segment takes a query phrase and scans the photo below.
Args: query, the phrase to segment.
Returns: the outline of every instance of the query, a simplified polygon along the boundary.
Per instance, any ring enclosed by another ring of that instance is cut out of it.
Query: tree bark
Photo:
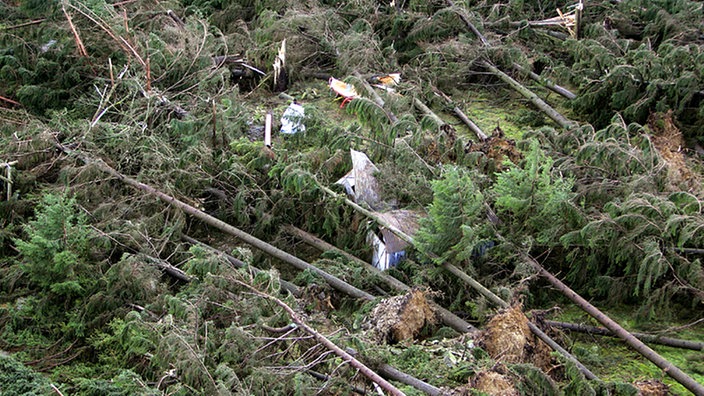
[[[250,265],[249,265],[226,253],[213,247],[186,235],[182,235],[183,240],[193,245],[201,246],[211,251],[221,255],[235,268],[248,268],[254,276],[262,270]],[[287,281],[280,279],[281,287],[295,296],[300,297],[302,293],[299,287]]]
[[[536,107],[547,115],[551,119],[563,128],[569,129],[576,125],[576,122],[570,121],[531,91],[487,61],[481,61],[480,64],[498,77],[503,81],[508,84],[518,92],[533,103]]]
[[[211,226],[236,237],[250,245],[301,270],[308,270],[318,275],[334,288],[353,297],[369,301],[374,299],[374,296],[351,285],[332,275],[327,273],[304,261],[218,219],[205,213],[194,207],[185,203],[150,186],[128,177],[120,173],[102,161],[88,158],[59,144],[60,149],[66,153],[77,155],[84,163],[96,166],[100,170],[111,175],[126,184],[148,193],[198,219]]]
[[[441,389],[427,383],[410,375],[406,374],[387,364],[383,364],[376,368],[381,375],[387,378],[413,387],[431,396],[439,396],[443,394]]]
[[[704,351],[704,342],[699,342],[687,340],[665,337],[649,334],[634,332],[630,332],[633,336],[644,342],[663,345],[683,349],[689,349],[697,351]],[[608,329],[600,327],[573,323],[554,321],[546,321],[544,322],[550,326],[590,334],[603,336],[618,337]]]
[[[453,107],[453,111],[455,114],[477,137],[481,142],[488,140],[488,136],[458,107],[450,97],[441,91],[434,87],[434,92],[441,97],[446,101],[448,105]]]
[[[514,69],[526,75],[535,81],[543,85],[547,88],[563,96],[568,99],[575,99],[576,95],[567,89],[554,83],[546,78],[539,75],[530,70],[526,69],[517,63],[513,63],[512,65]]]
[[[301,239],[310,245],[317,248],[322,251],[333,251],[344,256],[349,259],[365,266],[371,270],[391,287],[399,291],[406,292],[412,289],[409,286],[389,275],[379,270],[368,263],[326,242],[321,239],[302,230],[292,225],[287,225],[283,227],[286,232]],[[444,324],[461,333],[470,333],[478,331],[475,327],[433,301],[428,301],[436,312]]]
[[[264,293],[245,283],[240,281],[235,281],[249,289],[259,296],[274,302],[285,310],[289,316],[298,326],[311,335],[319,342],[329,350],[332,351],[369,379],[380,386],[392,395],[397,396],[406,396],[393,385],[341,348],[311,327],[290,307],[285,303],[279,299],[268,294]]]
[[[444,268],[468,284],[487,298],[491,302],[503,308],[510,306],[506,302],[457,267],[449,263],[442,263]],[[372,212],[362,207],[345,197],[342,200],[353,208],[366,216],[373,219],[385,227],[405,241],[414,246],[414,242],[413,238],[377,216]],[[567,359],[573,362],[584,375],[589,379],[598,379],[598,377],[572,355],[558,344],[551,340],[549,342],[545,341],[558,352],[562,354]],[[536,335],[543,340],[549,339],[536,325],[528,325]],[[339,198],[338,194],[322,185],[318,185],[323,191],[334,197]],[[432,258],[438,258],[434,254],[423,253]]]
[[[556,288],[576,304],[602,324],[616,336],[623,340],[634,349],[661,369],[667,374],[693,393],[700,396],[704,396],[704,386],[696,381],[670,362],[665,359],[610,318],[579,295],[553,275],[546,270],[536,261],[528,255],[522,254],[523,258],[534,267],[538,274],[546,279]]]

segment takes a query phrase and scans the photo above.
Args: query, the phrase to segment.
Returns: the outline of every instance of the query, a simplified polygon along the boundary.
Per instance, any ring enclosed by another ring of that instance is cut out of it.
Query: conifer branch
[[[494,304],[504,308],[510,305],[463,271],[450,263],[443,262],[442,266],[451,273],[456,276],[476,290]],[[532,332],[567,359],[573,362],[582,373],[589,379],[598,379],[598,377],[566,350],[554,341],[535,325],[529,322],[529,326]],[[382,219],[374,213],[364,208],[345,197],[344,202],[359,212],[373,219],[403,240],[414,246],[416,246],[412,237],[398,229],[398,228]],[[333,197],[339,198],[338,194],[323,186],[319,187]],[[431,252],[421,252],[420,253],[424,254],[434,260],[439,258]]]
[[[40,19],[34,20],[19,24],[5,27],[1,29],[5,31],[12,30],[20,28],[37,24],[41,24],[47,20],[46,18],[42,18]]]
[[[527,254],[516,248],[521,257],[536,270],[538,274],[547,280],[557,289],[608,329],[615,335],[623,340],[637,352],[660,368],[669,376],[678,382],[696,395],[704,395],[704,386],[685,373],[669,361],[660,355],[622,327],[616,322],[591,304],[586,300],[549,272],[533,258]],[[501,240],[506,241],[499,234],[498,236]]]
[[[634,332],[631,332],[631,334],[638,339],[644,342],[669,346],[677,348],[688,349],[698,351],[704,351],[704,342],[700,342],[659,336],[657,335]],[[603,336],[618,337],[612,332],[606,328],[581,324],[546,320],[545,323],[550,326],[590,334]]]
[[[564,129],[570,129],[576,125],[575,121],[570,121],[534,93],[500,70],[493,64],[487,61],[481,61],[480,64],[513,88],[530,101],[540,110]]]
[[[262,292],[247,284],[238,280],[233,281],[248,289],[258,296],[274,302],[286,311],[290,318],[301,328],[308,333],[315,337],[316,340],[333,352],[373,382],[377,384],[392,395],[397,396],[405,395],[393,385],[341,348],[311,327],[289,306],[281,300],[266,293]]]
[[[74,37],[74,40],[78,49],[80,55],[84,57],[89,57],[87,52],[80,36],[73,22],[71,17],[68,13],[65,6],[66,3],[65,0],[62,3],[62,10],[68,22],[70,28]]]

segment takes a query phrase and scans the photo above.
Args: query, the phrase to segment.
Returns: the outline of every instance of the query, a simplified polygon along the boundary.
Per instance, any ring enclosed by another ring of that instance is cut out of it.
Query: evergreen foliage
[[[515,235],[522,239],[529,235],[535,237],[537,243],[543,244],[550,243],[555,237],[563,234],[565,229],[569,229],[581,221],[579,209],[574,207],[572,190],[574,181],[563,177],[553,170],[553,160],[542,151],[536,140],[532,142],[521,167],[509,161],[505,162],[506,170],[498,174],[494,185],[490,191],[494,199],[494,205],[500,218],[511,218],[511,225],[503,233],[507,235]]]
[[[701,198],[696,182],[701,167],[693,166],[691,185],[670,179],[673,155],[658,144],[652,113],[670,111],[687,138],[698,139],[702,115],[701,3],[689,0],[600,2],[586,7],[584,39],[560,41],[539,29],[510,23],[553,17],[563,3],[511,0],[505,3],[424,1],[235,1],[203,0],[118,2],[71,0],[3,2],[0,44],[0,162],[19,161],[13,169],[13,197],[0,199],[0,349],[14,352],[9,358],[0,350],[0,393],[48,393],[48,381],[18,362],[48,373],[63,392],[76,395],[233,394],[348,394],[350,384],[365,386],[358,373],[296,328],[282,334],[270,329],[290,325],[288,314],[242,287],[242,282],[281,298],[340,345],[352,346],[371,361],[383,361],[444,387],[461,387],[475,370],[498,363],[454,337],[462,356],[438,344],[456,334],[441,330],[425,342],[387,348],[374,344],[361,329],[370,306],[341,296],[310,271],[301,273],[248,248],[179,211],[112,178],[80,157],[98,158],[117,170],[298,256],[367,292],[393,294],[376,273],[333,252],[318,255],[280,232],[280,225],[294,224],[362,258],[370,254],[365,234],[376,227],[338,198],[330,199],[319,186],[342,190],[333,183],[350,170],[349,148],[364,151],[379,168],[377,179],[388,208],[427,209],[410,258],[389,272],[408,283],[443,291],[435,300],[474,323],[491,314],[490,305],[438,265],[428,265],[424,253],[463,268],[506,300],[524,298],[526,305],[547,299],[527,267],[517,260],[516,248],[537,258],[595,303],[626,303],[646,317],[694,313],[704,299],[704,274],[697,250],[703,243]],[[443,113],[456,105],[500,132],[497,118],[481,119],[480,102],[516,101],[474,61],[487,58],[508,72],[515,63],[578,89],[578,99],[562,103],[528,80],[522,82],[584,124],[565,132],[546,126],[544,116],[516,105],[506,119],[518,125],[509,133],[525,155],[521,163],[503,163],[466,147],[468,132],[458,123],[449,131],[414,110],[414,97]],[[589,383],[568,363],[547,375],[527,363],[507,368],[524,394],[634,394],[631,385]],[[284,38],[289,90],[305,107],[306,132],[283,138],[276,121],[290,101],[271,96],[271,66]],[[368,98],[355,76],[399,72],[404,76],[394,93],[379,91],[384,107]],[[325,83],[308,77],[324,73],[354,83],[362,95],[341,111]],[[234,270],[221,255],[182,243],[184,233],[204,239],[264,271],[255,276],[247,269]],[[274,146],[262,148],[261,136],[266,112],[274,113]],[[467,28],[464,18],[476,24],[492,45],[486,48]],[[296,299],[280,287],[283,278],[294,281],[304,293]],[[175,280],[162,270],[166,264],[184,271],[191,281]],[[453,96],[456,103],[446,108],[434,88]],[[307,370],[330,374],[329,381],[317,381]],[[213,59],[219,56],[242,60],[219,65]],[[491,93],[474,99],[471,89]],[[57,144],[76,152],[61,153]]]
[[[704,83],[702,69],[702,42],[696,37],[698,28],[692,19],[693,15],[701,14],[701,3],[690,1],[667,2],[663,1],[648,2],[630,1],[605,7],[603,16],[596,21],[606,20],[606,28],[593,23],[585,28],[585,40],[571,40],[565,43],[574,62],[571,66],[571,73],[574,84],[582,87],[583,94],[574,101],[574,109],[584,116],[598,128],[605,127],[615,112],[621,112],[628,122],[644,123],[651,112],[672,109],[684,127],[688,137],[697,138],[699,134],[694,126],[702,123],[700,104],[702,99],[700,90]]]
[[[92,276],[97,270],[89,263],[91,243],[98,240],[88,226],[85,213],[78,212],[75,199],[46,193],[37,209],[37,217],[24,226],[24,231],[28,236],[28,240],[15,239],[15,243],[23,261],[21,267],[30,280],[43,290],[52,294],[56,302],[63,301],[69,306],[74,299],[85,296],[94,289],[96,279]]]
[[[452,259],[462,251],[472,251],[476,245],[478,236],[473,227],[483,218],[484,208],[484,196],[467,172],[460,168],[454,167],[446,167],[443,171],[443,178],[432,182],[433,194],[433,201],[428,210],[428,217],[421,219],[421,226],[415,239],[417,248],[422,252],[434,255],[438,264]],[[457,233],[460,229],[463,233]],[[458,245],[462,240],[463,244]]]
[[[11,357],[4,354],[0,354],[0,394],[9,395],[16,395],[37,396],[49,394],[51,390],[49,381],[40,374],[33,371]]]

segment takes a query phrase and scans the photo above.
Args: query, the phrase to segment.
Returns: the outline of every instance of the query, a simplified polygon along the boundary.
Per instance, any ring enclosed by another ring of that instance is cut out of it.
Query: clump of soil
[[[640,381],[636,381],[634,385],[638,390],[638,396],[663,396],[670,395],[669,386],[659,380],[644,380]]]
[[[515,164],[519,162],[522,157],[521,153],[516,147],[515,141],[510,139],[506,139],[503,131],[498,126],[487,140],[477,143],[471,143],[464,148],[468,152],[481,152],[494,162],[496,169],[501,170],[504,168],[503,163],[505,159],[507,159]]]
[[[303,290],[302,300],[306,302],[306,310],[308,313],[315,312],[322,312],[326,313],[335,310],[334,301],[332,301],[333,294],[331,289],[326,285],[322,286],[312,283]]]
[[[418,336],[424,327],[434,325],[437,321],[436,313],[430,306],[426,297],[427,292],[419,289],[414,289],[404,295],[391,297],[382,301],[371,311],[369,322],[377,342],[390,343],[411,342]]]
[[[520,305],[515,305],[496,314],[487,324],[481,338],[482,346],[493,359],[505,363],[530,363],[545,371],[551,368],[550,348],[541,341],[535,338],[528,325],[528,319],[523,313]]]
[[[700,183],[696,175],[687,164],[684,152],[685,144],[682,134],[674,123],[671,110],[666,113],[652,113],[648,119],[648,125],[653,133],[652,140],[654,145],[667,164],[668,170],[668,179],[672,186],[673,190],[679,190],[683,187],[691,191],[698,191],[700,187]]]
[[[476,374],[470,381],[470,385],[474,390],[485,393],[492,396],[519,396],[520,394],[516,388],[512,380],[507,376],[495,371],[484,371]]]

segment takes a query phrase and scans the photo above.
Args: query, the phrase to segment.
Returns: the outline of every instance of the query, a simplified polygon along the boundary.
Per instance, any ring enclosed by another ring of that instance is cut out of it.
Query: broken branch
[[[391,276],[379,270],[368,263],[326,242],[321,239],[302,230],[292,225],[287,225],[282,228],[286,232],[301,239],[310,245],[322,251],[332,251],[342,255],[351,260],[361,264],[368,268],[384,281],[390,286],[398,291],[407,292],[412,288]],[[428,301],[443,323],[462,333],[470,333],[478,330],[473,326],[450,311],[439,305],[433,301]]]
[[[642,341],[657,344],[669,346],[677,348],[688,349],[699,351],[704,351],[704,343],[693,341],[659,336],[655,335],[635,332],[631,332],[632,335]],[[544,322],[550,326],[594,335],[616,337],[618,337],[608,329],[601,327],[593,326],[582,324],[554,321],[546,321]]]
[[[527,88],[505,73],[500,70],[494,65],[487,61],[481,61],[480,64],[481,65],[490,71],[534,104],[537,108],[543,112],[551,119],[563,128],[569,129],[575,126],[575,122],[569,120]]]
[[[266,293],[262,292],[243,282],[236,280],[234,281],[250,290],[255,294],[261,297],[274,302],[286,311],[290,318],[302,329],[313,336],[317,341],[343,359],[356,369],[371,381],[377,384],[392,395],[399,396],[405,395],[393,385],[359,361],[347,352],[335,344],[324,336],[308,325],[305,322],[294,310],[281,300]]]

